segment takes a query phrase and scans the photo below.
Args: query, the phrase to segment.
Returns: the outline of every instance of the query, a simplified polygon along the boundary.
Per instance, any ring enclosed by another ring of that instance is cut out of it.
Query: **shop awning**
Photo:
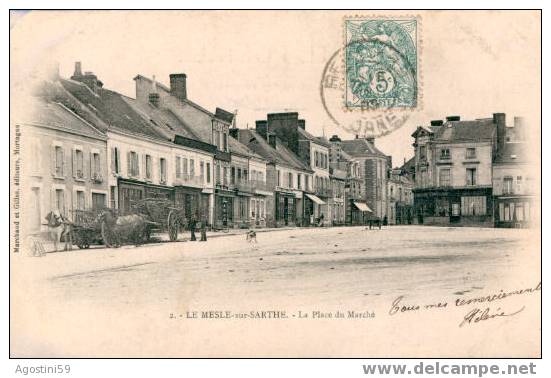
[[[357,209],[359,209],[361,211],[372,212],[372,210],[368,207],[366,203],[362,202],[353,202]]]
[[[315,203],[319,205],[325,205],[326,203],[318,197],[312,194],[306,193],[304,194]]]

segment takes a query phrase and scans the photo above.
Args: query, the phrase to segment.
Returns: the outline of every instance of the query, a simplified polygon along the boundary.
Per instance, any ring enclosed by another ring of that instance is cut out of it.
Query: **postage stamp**
[[[418,82],[417,78],[418,68],[418,22],[416,18],[398,19],[362,18],[345,19],[345,87],[344,106],[348,109],[393,109],[416,108],[418,99]]]

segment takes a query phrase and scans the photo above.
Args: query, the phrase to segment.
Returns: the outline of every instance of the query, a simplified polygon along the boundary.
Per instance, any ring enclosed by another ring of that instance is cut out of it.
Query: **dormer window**
[[[476,149],[474,148],[466,148],[466,158],[470,159],[471,158],[476,158]]]
[[[440,158],[443,159],[449,159],[450,157],[450,149],[448,148],[444,148],[440,150]]]

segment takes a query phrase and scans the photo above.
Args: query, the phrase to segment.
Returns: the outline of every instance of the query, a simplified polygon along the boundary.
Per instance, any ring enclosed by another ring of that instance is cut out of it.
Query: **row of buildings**
[[[455,115],[420,127],[413,133],[414,156],[400,167],[393,167],[391,158],[376,148],[374,138],[343,140],[336,135],[328,139],[312,135],[297,112],[272,113],[249,129],[235,128],[235,114],[220,108],[210,111],[188,98],[186,74],[171,74],[168,86],[141,75],[134,77],[136,91],[134,99],[106,88],[94,73],[83,71],[78,61],[70,79],[61,78],[57,71],[39,86],[15,121],[22,138],[22,209],[25,215],[24,230],[30,234],[45,231],[44,218],[49,211],[57,209],[70,218],[79,210],[111,208],[123,214],[132,212],[132,204],[145,198],[165,198],[184,210],[188,218],[196,217],[215,229],[234,227],[266,227],[364,224],[374,219],[390,224],[469,225],[525,227],[535,218],[533,179],[528,173],[531,166],[526,155],[525,125],[521,118],[515,117],[513,125],[507,125],[505,115],[497,112],[492,118],[463,121]]]
[[[376,148],[373,140],[360,138],[344,141],[337,136],[328,139],[314,136],[307,131],[306,122],[296,113],[274,113],[257,122],[254,129],[235,128],[235,114],[220,108],[210,111],[189,99],[187,91],[187,76],[181,73],[171,74],[169,87],[142,75],[135,76],[135,99],[107,89],[93,72],[83,72],[78,61],[70,79],[60,78],[58,71],[41,83],[14,121],[22,133],[22,205],[28,234],[44,231],[46,213],[57,209],[71,219],[76,211],[109,207],[123,214],[132,212],[132,204],[145,198],[165,198],[184,210],[188,218],[195,217],[205,221],[213,228],[364,224],[370,219],[388,219],[388,213],[397,214],[398,205],[390,206],[387,182],[394,182],[404,190],[403,202],[412,201],[410,181],[398,172],[390,176],[391,160]],[[410,218],[394,215],[391,222],[406,222]]]

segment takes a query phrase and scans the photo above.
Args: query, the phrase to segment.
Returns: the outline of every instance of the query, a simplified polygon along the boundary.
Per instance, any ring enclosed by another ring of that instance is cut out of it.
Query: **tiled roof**
[[[372,156],[377,156],[386,158],[386,155],[375,147],[373,143],[364,138],[357,138],[359,139],[345,140],[342,141],[342,147],[345,152],[354,157],[361,156],[371,155]]]
[[[257,159],[265,160],[263,156],[259,154],[255,153],[255,151],[249,148],[244,144],[239,142],[239,141],[232,137],[229,137],[229,146],[231,153],[234,153]]]
[[[32,124],[32,125],[49,127],[64,131],[76,133],[81,135],[104,140],[106,135],[67,108],[63,104],[54,102],[48,102],[41,99],[37,98],[29,103],[29,111],[23,112],[16,117],[16,122],[24,124]]]
[[[276,147],[275,149],[260,135],[254,130],[244,129],[239,129],[239,139],[241,143],[246,145],[250,149],[261,156],[265,159],[273,163],[284,165],[292,168],[310,172],[312,172],[310,168],[305,164],[292,152],[288,148],[284,146],[282,141],[278,138],[276,141]]]
[[[155,139],[166,141],[170,139],[165,133],[160,130],[146,118],[127,102],[128,98],[116,92],[102,88],[95,93],[82,83],[70,80],[61,79],[62,86],[82,103],[90,109],[110,128],[134,135],[139,135]]]
[[[523,142],[510,142],[504,144],[502,149],[497,152],[494,162],[499,164],[500,163],[520,163],[527,162],[527,144]]]
[[[494,136],[496,128],[494,123],[489,119],[481,119],[483,120],[465,121],[453,121],[447,122],[435,132],[435,140],[443,142],[456,142],[473,141],[492,140]]]

